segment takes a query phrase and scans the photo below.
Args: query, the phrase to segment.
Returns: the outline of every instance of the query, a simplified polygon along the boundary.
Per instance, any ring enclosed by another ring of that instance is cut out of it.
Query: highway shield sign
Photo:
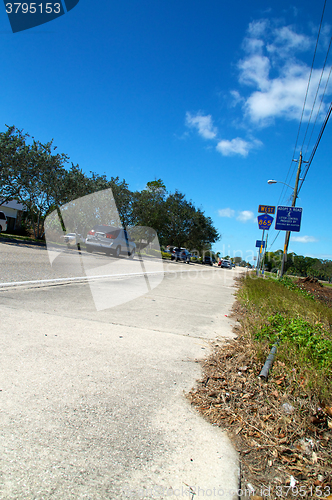
[[[274,219],[270,215],[266,214],[265,214],[257,217],[259,228],[260,229],[265,230],[269,230]]]

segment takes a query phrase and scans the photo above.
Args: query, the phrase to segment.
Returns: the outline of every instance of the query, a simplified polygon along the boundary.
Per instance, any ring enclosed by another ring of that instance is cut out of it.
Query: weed
[[[245,306],[247,313],[242,325],[255,343],[258,359],[263,362],[272,344],[279,338],[280,342],[278,349],[277,357],[285,366],[285,371],[296,373],[296,377],[309,393],[316,393],[321,400],[331,399],[332,395],[332,309],[322,303],[317,301],[308,293],[299,289],[291,279],[285,278],[278,280],[272,278],[260,279],[253,279],[249,276],[242,280],[242,285],[238,293],[239,300]]]

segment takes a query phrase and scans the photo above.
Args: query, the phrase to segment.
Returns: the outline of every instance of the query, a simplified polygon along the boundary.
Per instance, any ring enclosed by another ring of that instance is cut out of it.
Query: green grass
[[[0,234],[0,238],[4,238],[9,239],[15,241],[24,241],[41,243],[45,243],[45,240],[41,239],[37,239],[33,237],[17,235],[8,233],[6,232],[1,232]]]
[[[299,289],[289,278],[278,280],[272,278],[258,279],[250,275],[242,279],[242,285],[238,293],[238,298],[246,309],[246,316],[244,320],[245,329],[256,345],[258,358],[263,362],[272,344],[279,338],[280,342],[277,355],[277,359],[285,363],[285,370],[290,372],[295,369],[305,384],[308,391],[317,394],[321,400],[332,399],[332,309],[325,305],[313,299],[311,295]]]

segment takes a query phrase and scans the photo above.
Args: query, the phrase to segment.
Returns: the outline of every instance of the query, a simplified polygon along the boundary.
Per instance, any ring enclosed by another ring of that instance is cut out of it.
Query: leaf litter
[[[239,455],[241,470],[241,488],[248,496],[250,491],[256,494],[256,499],[261,498],[265,490],[266,498],[294,498],[294,494],[303,498],[332,498],[332,404],[321,403],[315,395],[308,393],[302,380],[296,369],[287,369],[284,364],[276,358],[267,382],[258,377],[263,364],[257,358],[257,348],[244,328],[240,320],[246,312],[237,302],[232,313],[237,319],[235,330],[237,337],[220,345],[220,341],[211,345],[213,351],[209,358],[202,362],[203,377],[187,395],[192,405],[209,421],[227,431]]]

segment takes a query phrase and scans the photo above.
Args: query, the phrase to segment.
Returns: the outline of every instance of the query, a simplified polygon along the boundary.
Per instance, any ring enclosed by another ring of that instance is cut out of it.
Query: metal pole
[[[256,276],[259,276],[259,269],[260,257],[259,248],[258,250],[257,260],[256,271]]]
[[[261,244],[260,249],[260,265],[259,269],[261,270],[261,265],[263,261],[262,257],[261,253],[262,255],[262,253],[264,238],[265,229],[263,229],[262,236]]]
[[[262,265],[263,270],[264,270],[265,262],[265,257],[267,248],[268,234],[267,232],[265,246],[264,251]],[[264,275],[265,277],[265,274]]]
[[[292,207],[295,207],[298,191],[298,186],[301,169],[302,159],[302,152],[300,152],[299,162],[297,172],[296,180],[293,194]],[[290,236],[290,231],[286,231],[283,256],[281,268],[280,277],[282,277],[284,272],[285,263],[287,259],[287,253]]]

